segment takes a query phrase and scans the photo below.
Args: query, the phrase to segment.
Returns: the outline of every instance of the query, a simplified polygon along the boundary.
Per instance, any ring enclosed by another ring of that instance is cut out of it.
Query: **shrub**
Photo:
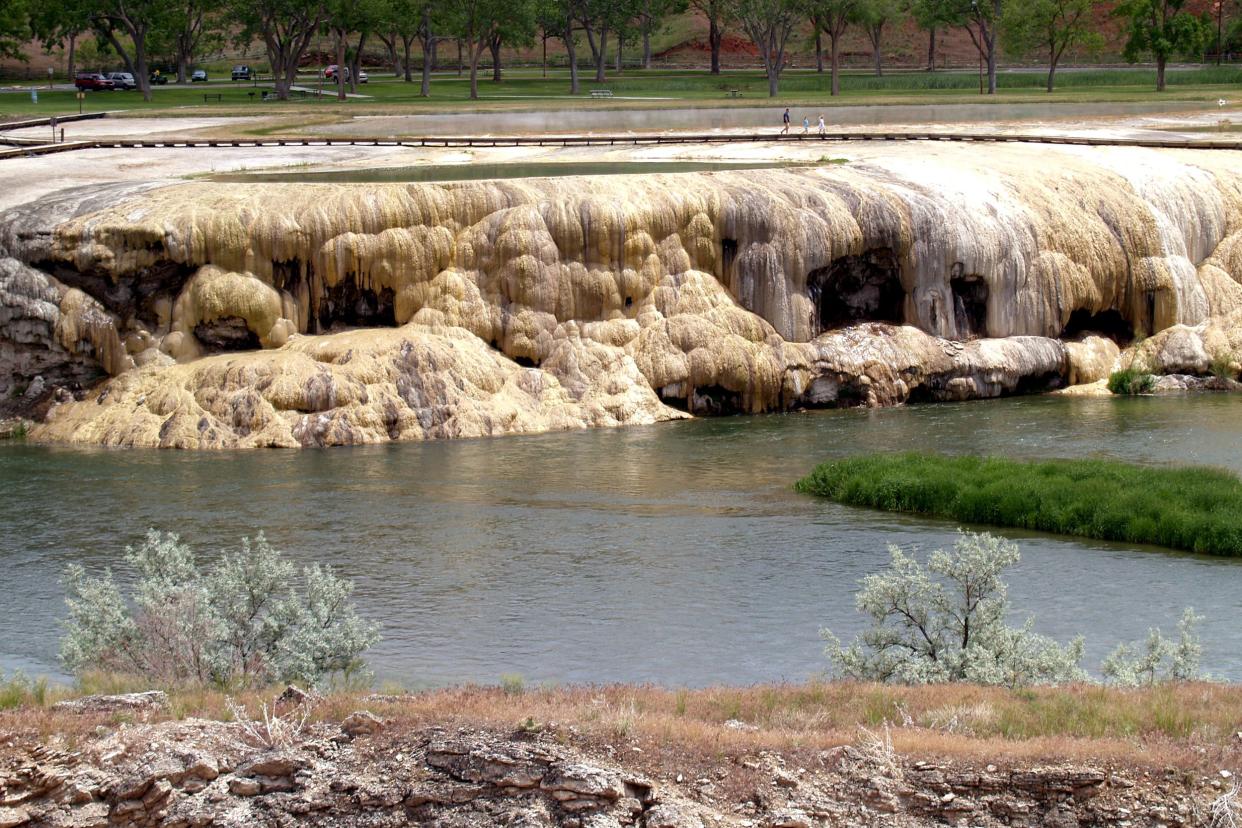
[[[1106,679],[1112,683],[1125,686],[1153,685],[1161,681],[1186,681],[1200,678],[1200,666],[1202,647],[1196,628],[1204,618],[1195,614],[1193,608],[1186,608],[1178,625],[1178,641],[1166,639],[1159,628],[1152,628],[1144,645],[1121,644],[1104,660],[1101,670]]]
[[[1230,472],[1199,467],[1157,468],[1101,459],[1028,461],[915,453],[867,455],[824,463],[795,485],[799,491],[819,495],[845,504],[936,516],[970,524],[992,524],[1131,543],[1155,544],[1202,553],[1225,556],[1242,555],[1242,482]]]
[[[896,547],[890,547],[891,563],[886,571],[865,577],[856,599],[858,609],[871,617],[873,626],[846,648],[829,630],[820,632],[827,641],[826,653],[841,675],[859,680],[914,684],[965,682],[1013,687],[1081,681],[1087,677],[1079,666],[1084,648],[1081,638],[1066,646],[1033,632],[1030,623],[1018,629],[1007,626],[1008,590],[1000,575],[1020,559],[1017,545],[986,534],[961,533],[952,554],[936,550],[925,566]]]
[[[326,676],[358,669],[361,653],[378,641],[378,625],[359,618],[349,600],[353,585],[315,564],[298,571],[260,535],[253,544],[245,538],[238,553],[225,553],[212,569],[200,571],[193,551],[175,535],[150,530],[140,547],[126,549],[125,559],[138,576],[128,601],[109,571],[102,577],[89,577],[79,565],[70,566],[66,574],[68,616],[60,653],[69,670],[79,674],[97,670],[134,675],[167,685],[215,683],[222,686],[290,681],[318,682]]]
[[[1232,380],[1236,378],[1235,372],[1232,366],[1235,361],[1234,354],[1227,352],[1218,352],[1213,358],[1209,367],[1210,372],[1215,378],[1226,380]]]
[[[825,652],[840,675],[857,680],[904,684],[928,684],[960,682],[1016,688],[1088,681],[1087,674],[1080,668],[1084,644],[1081,636],[1066,646],[1034,632],[1032,619],[1020,627],[1009,627],[1007,588],[1001,574],[1018,562],[1020,555],[1017,545],[990,535],[961,532],[952,553],[934,551],[925,565],[896,547],[890,547],[891,563],[885,571],[864,577],[856,601],[858,609],[871,617],[872,625],[846,648],[829,630],[820,631],[827,642]],[[1138,654],[1132,646],[1122,644],[1102,664],[1101,672],[1109,682],[1130,686],[1199,679],[1202,647],[1195,628],[1203,619],[1188,608],[1179,623],[1178,641],[1165,640],[1158,629],[1151,630],[1145,647]]]
[[[1137,395],[1150,393],[1155,388],[1156,378],[1152,374],[1140,368],[1132,366],[1114,372],[1109,376],[1107,387],[1110,392],[1117,395]]]
[[[10,709],[27,706],[42,706],[46,705],[49,689],[49,685],[46,678],[31,679],[23,672],[19,670],[6,679],[0,672],[0,710]]]

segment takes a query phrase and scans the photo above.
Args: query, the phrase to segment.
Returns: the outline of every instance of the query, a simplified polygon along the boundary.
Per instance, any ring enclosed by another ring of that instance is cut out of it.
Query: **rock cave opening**
[[[954,276],[949,282],[953,299],[954,319],[959,339],[969,339],[987,336],[987,304],[989,293],[988,285],[982,278],[976,275]]]
[[[259,337],[249,329],[245,319],[233,315],[199,323],[193,330],[194,336],[208,352],[255,350],[262,348]]]
[[[336,325],[355,327],[396,327],[395,306],[395,292],[390,288],[385,288],[377,292],[368,288],[360,288],[353,279],[347,278],[331,288],[319,305],[317,316],[320,331],[327,330]]]
[[[814,304],[816,317],[812,325],[814,334],[860,322],[887,322],[899,324],[904,320],[904,305],[905,293],[901,283],[899,266],[891,250],[886,248],[877,248],[861,254],[838,258],[827,266],[813,271],[807,277],[808,293]]]
[[[1117,309],[1108,309],[1094,314],[1086,309],[1079,309],[1072,312],[1069,319],[1058,337],[1063,340],[1073,340],[1089,335],[1098,335],[1110,339],[1121,347],[1128,347],[1135,338],[1134,328]]]
[[[62,262],[45,261],[30,265],[50,274],[68,287],[77,288],[93,298],[122,320],[136,320],[146,328],[155,329],[160,323],[159,300],[174,301],[198,268],[171,261],[161,261],[140,269],[122,279],[115,279],[103,270],[79,269]]]
[[[824,374],[815,378],[810,385],[795,401],[792,407],[804,409],[829,409],[858,407],[867,403],[868,393],[860,377],[843,374]]]
[[[690,394],[686,394],[681,384],[677,384],[659,389],[660,400],[669,407],[698,416],[728,416],[746,413],[741,394],[717,385],[698,387],[690,389]]]
[[[735,239],[727,238],[721,239],[721,250],[722,272],[727,275],[736,259],[738,250],[738,243]]]
[[[1027,375],[1020,378],[1012,391],[1005,394],[1007,396],[1013,395],[1018,396],[1044,393],[1064,387],[1066,383],[1065,378],[1061,373],[1053,371],[1043,373]]]

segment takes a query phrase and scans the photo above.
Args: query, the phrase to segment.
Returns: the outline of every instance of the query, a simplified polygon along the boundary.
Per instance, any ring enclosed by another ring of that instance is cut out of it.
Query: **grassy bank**
[[[599,84],[584,72],[580,96],[570,97],[566,69],[550,70],[546,78],[538,69],[511,70],[500,83],[480,78],[480,101],[470,101],[468,79],[452,72],[435,74],[430,98],[419,97],[419,82],[406,83],[378,70],[358,90],[361,97],[338,102],[329,83],[324,97],[280,102],[262,101],[258,92],[271,83],[232,82],[218,75],[209,83],[157,86],[149,103],[136,92],[88,92],[82,106],[88,112],[125,110],[142,113],[257,114],[335,110],[356,114],[409,110],[415,112],[539,108],[591,105],[606,108],[629,106],[678,109],[688,106],[814,105],[952,103],[1210,101],[1235,93],[1242,80],[1242,67],[1201,67],[1170,71],[1168,93],[1154,92],[1155,70],[1145,68],[1068,70],[1061,74],[1055,93],[1044,92],[1041,72],[1005,71],[998,76],[999,94],[980,96],[975,72],[892,72],[880,77],[856,71],[843,75],[841,96],[829,96],[829,74],[790,69],[782,78],[780,97],[770,100],[762,71],[736,69],[717,76],[698,70],[628,70]],[[32,102],[28,89],[0,94],[0,118],[77,112],[79,104],[72,90],[48,89],[45,81],[20,83],[18,87],[38,86],[39,103]],[[312,90],[324,86],[317,75],[306,74],[299,82]],[[593,100],[589,90],[602,87],[611,90],[614,99]],[[731,97],[735,88],[742,97]]]
[[[1152,544],[1219,556],[1242,556],[1242,481],[1229,472],[1199,467],[1169,468],[1148,467],[1107,460],[1058,460],[1031,462],[1001,459],[906,453],[869,455],[824,463],[796,484],[798,490],[850,505],[934,516],[966,523],[1012,527],[1130,543]]]
[[[1242,706],[1242,686],[1191,682],[1135,689],[1080,686],[1018,690],[962,685],[904,687],[838,682],[682,689],[630,685],[524,688],[509,682],[503,687],[464,686],[414,693],[339,692],[326,695],[313,710],[314,721],[339,721],[354,710],[367,709],[404,728],[465,726],[503,728],[555,725],[603,744],[633,743],[652,749],[707,756],[758,750],[820,750],[856,740],[860,730],[890,730],[894,746],[900,753],[1006,762],[1055,761],[1115,761],[1159,768],[1219,762],[1218,751],[1230,751]],[[0,711],[0,744],[5,733],[73,739],[135,720],[133,713],[83,715],[53,710],[52,703],[75,694],[53,687]],[[197,718],[227,722],[232,717],[224,693],[211,690],[170,692],[169,709],[140,716],[151,721]],[[235,695],[248,709],[256,710],[280,691],[276,688]]]

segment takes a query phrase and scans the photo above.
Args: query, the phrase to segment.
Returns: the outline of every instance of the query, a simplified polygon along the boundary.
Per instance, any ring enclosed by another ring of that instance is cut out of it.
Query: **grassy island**
[[[1158,545],[1219,556],[1242,556],[1242,480],[1226,471],[1200,467],[1152,467],[1101,459],[1030,462],[988,457],[954,457],[935,454],[905,453],[867,455],[824,463],[795,485],[799,491],[826,497],[844,504],[951,519],[965,523],[1013,527],[1107,540]]]

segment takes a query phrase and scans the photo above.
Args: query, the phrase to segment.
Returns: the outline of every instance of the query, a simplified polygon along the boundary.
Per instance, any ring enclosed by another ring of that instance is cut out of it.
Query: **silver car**
[[[137,84],[133,74],[126,72],[110,72],[105,77],[113,82],[115,89],[132,90],[137,88]]]

